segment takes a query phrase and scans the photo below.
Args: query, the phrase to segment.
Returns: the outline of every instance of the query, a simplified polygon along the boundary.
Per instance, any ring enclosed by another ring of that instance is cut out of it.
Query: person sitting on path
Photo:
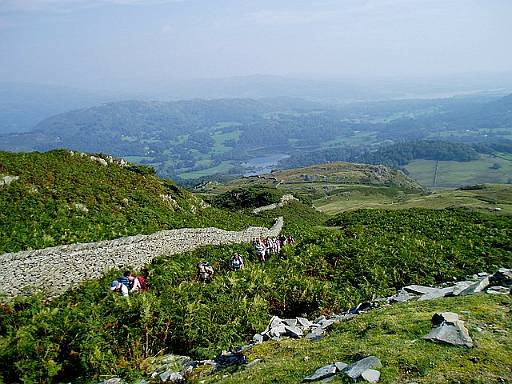
[[[131,289],[132,285],[131,284],[130,278],[132,275],[130,271],[125,271],[122,277],[120,277],[116,280],[118,281],[124,285],[129,289]]]
[[[117,292],[124,297],[128,297],[129,295],[129,291],[127,286],[119,281],[120,280],[113,280],[110,287],[111,290]]]
[[[243,259],[239,253],[235,253],[232,258],[231,260],[231,264],[234,271],[237,271],[243,268],[244,266],[244,264]]]
[[[128,277],[128,278],[130,285],[130,292],[138,292],[142,290],[143,288],[139,277],[133,276],[131,273]]]

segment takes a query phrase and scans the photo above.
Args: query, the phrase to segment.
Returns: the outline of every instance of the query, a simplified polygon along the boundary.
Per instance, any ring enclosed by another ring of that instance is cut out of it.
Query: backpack
[[[137,278],[139,281],[141,288],[139,289],[143,290],[146,290],[147,288],[146,281],[145,283],[145,279],[142,275],[138,275],[140,276],[137,276]]]

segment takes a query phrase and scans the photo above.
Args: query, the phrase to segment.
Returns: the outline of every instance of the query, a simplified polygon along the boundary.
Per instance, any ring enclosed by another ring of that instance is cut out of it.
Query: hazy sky
[[[0,0],[0,80],[62,84],[92,88],[155,84],[175,79],[222,77],[253,74],[300,75],[309,74],[351,76],[431,75],[485,71],[491,72],[512,70],[512,0],[253,0]]]

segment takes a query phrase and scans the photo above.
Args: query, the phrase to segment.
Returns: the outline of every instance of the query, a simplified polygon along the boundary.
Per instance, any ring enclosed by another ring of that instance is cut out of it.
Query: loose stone
[[[380,372],[376,370],[372,369],[366,369],[361,375],[361,377],[365,380],[370,383],[376,383],[379,381],[380,377]]]
[[[346,368],[345,372],[350,378],[355,379],[359,378],[363,372],[369,369],[382,368],[382,364],[378,358],[374,356],[370,356],[362,359]]]
[[[303,380],[304,382],[308,382],[320,380],[335,375],[337,371],[336,365],[335,364],[331,364],[326,366],[325,366],[316,370],[312,375],[306,376]]]

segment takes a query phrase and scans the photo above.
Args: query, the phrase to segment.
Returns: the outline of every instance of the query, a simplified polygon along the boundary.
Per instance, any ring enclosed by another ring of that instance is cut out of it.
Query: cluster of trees
[[[285,159],[280,162],[280,166],[291,168],[299,167],[324,162],[335,162],[340,161],[347,162],[373,164],[382,164],[397,168],[401,167],[416,159],[435,160],[469,161],[478,159],[479,155],[475,148],[467,144],[442,141],[428,140],[417,140],[415,141],[408,141],[385,145],[379,147],[375,150],[369,150],[365,147],[347,147],[333,148],[317,151],[298,153],[294,154],[289,158]]]

